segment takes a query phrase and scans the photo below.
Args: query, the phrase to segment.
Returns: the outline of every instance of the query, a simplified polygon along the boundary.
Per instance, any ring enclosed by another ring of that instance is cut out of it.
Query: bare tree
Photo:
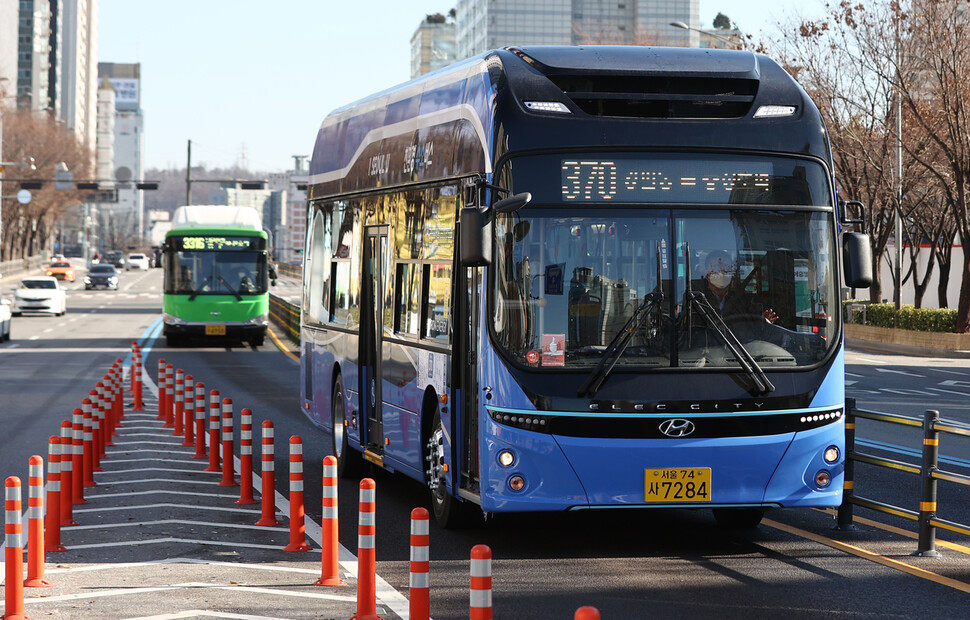
[[[72,132],[45,115],[33,115],[27,112],[6,110],[4,114],[4,158],[9,161],[28,161],[31,157],[36,169],[12,168],[20,178],[32,178],[48,180],[53,178],[56,163],[64,162],[77,178],[88,178],[91,155],[75,137]],[[49,249],[49,241],[57,222],[70,208],[79,204],[81,197],[78,191],[55,190],[52,182],[45,182],[41,189],[32,191],[31,203],[23,205],[11,198],[3,198],[3,242],[0,248],[0,260],[30,256]]]

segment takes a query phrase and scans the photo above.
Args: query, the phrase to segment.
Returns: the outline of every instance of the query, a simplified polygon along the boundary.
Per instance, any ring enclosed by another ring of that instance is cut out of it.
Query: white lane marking
[[[889,373],[902,375],[915,377],[920,378],[925,378],[924,375],[903,371],[885,368],[876,368],[875,371],[883,373]]]

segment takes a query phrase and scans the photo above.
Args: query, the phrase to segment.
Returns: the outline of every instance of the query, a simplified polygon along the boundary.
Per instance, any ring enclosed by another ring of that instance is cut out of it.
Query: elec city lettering
[[[432,166],[434,156],[435,146],[433,141],[428,141],[421,143],[413,143],[405,147],[400,154],[402,162],[400,169],[401,173],[408,175],[418,173],[421,169]],[[367,158],[367,176],[384,176],[391,170],[392,160],[397,158],[391,153],[383,153]]]
[[[730,192],[740,187],[756,191],[769,191],[771,174],[762,172],[734,171],[722,171],[715,174],[691,175],[673,173],[659,170],[640,169],[639,165],[652,162],[623,161],[619,164],[612,160],[564,160],[562,164],[562,196],[563,200],[588,201],[604,201],[626,198],[633,199],[644,194],[671,192],[684,192],[692,194],[707,192]]]

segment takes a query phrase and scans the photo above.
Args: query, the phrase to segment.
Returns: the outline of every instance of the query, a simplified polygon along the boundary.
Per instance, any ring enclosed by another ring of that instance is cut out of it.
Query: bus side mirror
[[[491,263],[491,235],[492,226],[488,211],[473,205],[462,207],[460,214],[459,228],[460,238],[460,255],[461,263],[467,267],[485,266]]]
[[[856,232],[844,232],[842,236],[843,254],[843,273],[846,286],[850,288],[867,288],[871,285],[873,268],[870,239],[867,234]]]

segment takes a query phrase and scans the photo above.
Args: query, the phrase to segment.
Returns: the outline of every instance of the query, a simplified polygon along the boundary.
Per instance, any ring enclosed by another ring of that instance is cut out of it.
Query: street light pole
[[[902,94],[899,82],[901,75],[900,64],[900,38],[899,25],[897,20],[895,43],[896,87],[896,158],[897,186],[896,191],[897,203],[895,211],[895,225],[894,229],[895,241],[895,271],[896,289],[894,293],[895,308],[898,312],[901,308],[902,284],[902,248],[903,242],[902,219],[903,170],[902,165]]]
[[[186,199],[185,204],[186,206],[191,205],[191,182],[192,184],[191,175],[191,140],[188,140],[187,153],[186,183]]]
[[[683,22],[679,21],[669,22],[670,26],[684,30],[698,32],[699,34],[720,40],[732,46],[732,49],[740,49],[740,39],[727,37],[690,26]]]

